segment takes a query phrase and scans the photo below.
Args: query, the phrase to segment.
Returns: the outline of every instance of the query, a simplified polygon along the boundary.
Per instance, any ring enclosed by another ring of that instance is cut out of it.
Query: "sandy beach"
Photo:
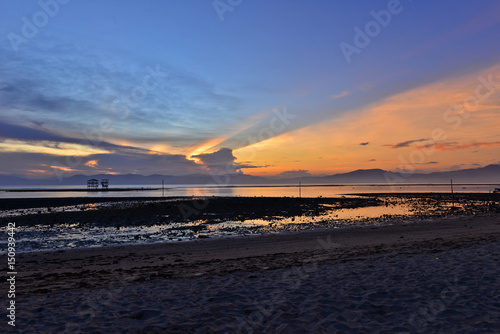
[[[18,254],[17,299],[18,310],[16,331],[27,333],[285,333],[372,333],[376,332],[417,333],[437,332],[474,333],[492,333],[499,324],[498,286],[500,247],[500,214],[489,214],[466,217],[451,217],[411,224],[334,230],[330,229],[293,233],[220,239],[202,239],[190,242],[108,247]]]

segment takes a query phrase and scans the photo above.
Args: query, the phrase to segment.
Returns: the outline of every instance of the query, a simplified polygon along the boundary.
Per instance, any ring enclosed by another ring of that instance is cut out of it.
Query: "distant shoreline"
[[[310,187],[344,187],[355,186],[378,187],[393,187],[422,186],[435,187],[451,185],[448,183],[382,183],[348,183],[344,184],[270,184],[266,185],[260,184],[234,185],[200,185],[196,184],[190,185],[184,185],[177,187],[173,187],[173,185],[163,188],[164,190],[177,189],[202,188],[212,189],[213,188],[271,188]],[[11,192],[98,192],[121,191],[141,191],[162,190],[161,187],[137,187],[133,188],[120,188],[98,189],[76,188],[46,188],[24,189],[17,188],[11,189],[0,189],[0,191]],[[453,187],[464,186],[486,186],[495,187],[499,185],[498,183],[454,183]]]
[[[121,188],[99,189],[86,189],[76,188],[70,189],[60,188],[52,189],[48,188],[40,189],[7,189],[3,191],[8,192],[101,192],[124,191],[144,191],[161,190],[161,188],[146,188],[142,187],[140,188]]]

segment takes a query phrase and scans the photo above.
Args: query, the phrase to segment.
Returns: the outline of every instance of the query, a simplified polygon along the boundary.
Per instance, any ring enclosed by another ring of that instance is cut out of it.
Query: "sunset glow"
[[[500,95],[490,93],[477,78],[492,73],[500,73],[500,66],[493,67],[467,76],[434,83],[392,96],[380,102],[359,110],[317,125],[309,126],[255,145],[234,151],[239,159],[245,160],[255,155],[252,161],[258,165],[265,165],[275,161],[281,161],[279,166],[259,168],[252,171],[261,175],[283,172],[283,165],[295,168],[304,168],[315,174],[342,172],[370,167],[394,170],[405,160],[409,160],[414,151],[423,152],[424,160],[418,162],[420,170],[435,170],[456,168],[456,151],[460,151],[461,162],[471,168],[479,159],[485,164],[497,162],[500,151],[500,129],[498,123],[500,112]],[[472,104],[462,104],[465,100],[474,98],[477,86],[482,97]],[[439,132],[439,137],[433,138],[434,132]],[[462,106],[453,110],[454,103]]]
[[[109,151],[89,146],[79,144],[65,143],[49,142],[47,141],[35,143],[13,140],[6,140],[0,143],[0,152],[12,153],[16,152],[23,153],[37,153],[64,156],[86,156],[96,154],[110,153]]]

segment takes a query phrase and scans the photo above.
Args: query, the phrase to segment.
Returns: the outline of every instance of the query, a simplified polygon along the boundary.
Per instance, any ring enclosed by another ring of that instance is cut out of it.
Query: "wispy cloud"
[[[418,148],[431,149],[436,150],[441,152],[448,151],[455,151],[471,149],[483,148],[487,148],[500,147],[500,142],[486,142],[470,143],[460,144],[456,142],[445,142],[443,143],[436,143],[419,146],[417,146]]]
[[[69,145],[77,145],[82,147],[86,147],[90,150],[99,151],[103,151],[138,152],[145,153],[149,150],[141,148],[125,145],[119,145],[95,139],[79,138],[71,137],[54,133],[49,130],[41,128],[37,129],[31,127],[12,124],[0,121],[0,139],[3,139],[3,142],[9,141],[13,141],[20,145],[23,144],[34,146],[46,147],[54,149],[62,148]]]
[[[416,162],[413,164],[418,165],[432,165],[440,163],[436,161],[429,161],[431,162],[426,162],[422,163]]]
[[[284,178],[295,178],[313,176],[309,172],[308,170],[298,169],[299,170],[295,170],[285,171],[277,175]]]
[[[44,124],[51,129],[63,133],[71,133],[82,138],[84,131],[93,131],[103,119],[110,119],[114,130],[105,134],[107,141],[127,139],[138,145],[165,142],[179,146],[192,146],[218,136],[242,120],[252,112],[241,107],[243,99],[238,95],[221,90],[210,82],[195,74],[187,72],[169,64],[143,64],[132,60],[121,59],[114,64],[115,56],[104,56],[96,52],[81,50],[73,45],[64,45],[52,40],[52,48],[43,53],[25,53],[14,56],[6,52],[0,52],[0,60],[5,67],[0,82],[0,105],[2,109],[2,118],[18,125],[35,124]],[[162,74],[145,81],[152,72]],[[144,81],[152,88],[144,89]],[[140,97],[135,99],[131,95]]]
[[[330,99],[339,99],[347,96],[351,94],[351,92],[346,90],[343,90],[343,91],[337,94],[334,94],[330,95]]]
[[[388,147],[395,149],[396,148],[398,148],[408,147],[412,144],[424,141],[428,141],[430,139],[417,139],[413,140],[410,140],[394,144],[390,144],[382,145]]]

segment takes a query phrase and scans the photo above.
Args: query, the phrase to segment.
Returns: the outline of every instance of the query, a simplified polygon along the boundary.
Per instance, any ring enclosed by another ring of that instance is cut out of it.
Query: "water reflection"
[[[347,228],[357,226],[394,224],[435,217],[439,217],[457,212],[464,211],[474,214],[474,208],[480,208],[484,206],[483,202],[466,201],[455,203],[455,208],[448,202],[444,202],[438,199],[420,198],[402,198],[382,197],[382,205],[356,208],[339,208],[334,204],[321,204],[327,208],[331,208],[320,214],[304,214],[299,216],[283,217],[276,216],[266,219],[245,219],[239,220],[207,219],[183,222],[159,223],[163,219],[158,217],[158,223],[148,226],[89,226],[78,223],[68,224],[26,226],[17,227],[16,235],[18,239],[18,251],[29,251],[131,244],[161,242],[174,242],[190,240],[201,238],[229,237],[308,230],[312,230],[320,228]],[[96,210],[117,203],[98,203],[52,208],[53,212],[60,210],[68,211],[87,210]],[[5,250],[5,240],[1,240],[0,247]],[[29,210],[17,210],[19,214],[25,214]],[[126,205],[134,205],[135,202],[130,202]],[[120,206],[125,206],[124,202],[120,202]],[[16,213],[11,212],[10,218]],[[158,200],[167,202],[171,200]]]
[[[239,196],[252,197],[256,196],[273,197],[299,197],[299,189],[298,185],[262,185],[250,186],[246,185],[221,187],[212,185],[173,185],[165,189],[165,197],[184,196]],[[336,197],[343,194],[364,193],[409,192],[450,192],[449,185],[399,185],[377,184],[364,185],[362,184],[351,184],[349,185],[335,185],[331,186],[319,185],[302,185],[300,192],[302,197]],[[6,192],[0,189],[0,198],[30,198],[65,197],[162,197],[162,190],[126,191],[120,191],[78,192],[74,191],[54,192]],[[457,184],[455,187],[455,192],[489,192],[499,185],[482,184],[471,184],[463,185]],[[150,188],[152,185],[120,185],[119,188]],[[57,186],[51,187],[47,186],[46,189],[74,189],[76,186]],[[35,187],[23,187],[32,189]]]

